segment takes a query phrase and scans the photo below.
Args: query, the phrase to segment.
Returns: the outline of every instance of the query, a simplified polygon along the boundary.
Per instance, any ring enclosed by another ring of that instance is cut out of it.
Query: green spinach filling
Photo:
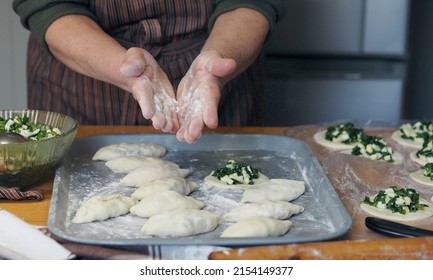
[[[399,189],[395,186],[390,186],[390,188],[380,191],[374,198],[365,197],[363,203],[382,209],[389,209],[394,213],[396,212],[404,215],[410,212],[415,212],[424,210],[428,205],[420,203],[420,197],[419,193],[415,190],[410,188],[403,188]]]
[[[382,137],[376,135],[372,136],[368,135],[362,135],[360,142],[352,149],[351,153],[354,155],[363,157],[375,160],[380,160],[388,162],[395,162],[392,156],[393,152],[392,148],[387,146],[385,142]]]
[[[426,164],[422,167],[424,176],[428,177],[429,178],[433,181],[433,162],[431,162]]]
[[[211,175],[215,177],[229,185],[246,184],[252,185],[254,183],[253,179],[257,179],[259,176],[259,171],[248,164],[244,162],[237,162],[234,160],[229,160],[223,168],[217,170],[212,172]]]
[[[423,144],[423,145],[422,149],[421,149],[416,152],[416,156],[421,159],[428,161],[429,161],[428,158],[433,158],[433,138],[431,137],[430,136],[427,142],[426,140]]]
[[[325,134],[325,139],[332,142],[342,143],[346,144],[350,144],[359,142],[360,139],[363,134],[363,130],[359,128],[356,128],[353,123],[349,122],[347,123],[346,123],[334,126],[330,126],[327,130]]]
[[[29,140],[35,141],[38,140],[55,137],[61,135],[61,131],[57,128],[54,128],[50,125],[39,123],[32,123],[28,117],[26,116],[21,117],[16,115],[12,118],[4,118],[0,117],[0,132],[14,132],[20,134]]]
[[[413,125],[409,123],[405,124],[404,124],[400,126],[400,134],[401,138],[414,141],[417,139],[421,139],[424,141],[433,135],[433,126],[432,122],[417,122]]]

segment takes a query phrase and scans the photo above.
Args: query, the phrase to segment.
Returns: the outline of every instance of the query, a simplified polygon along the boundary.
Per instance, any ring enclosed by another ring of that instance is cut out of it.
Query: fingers
[[[182,124],[181,128],[177,131],[176,138],[177,136],[178,141],[185,142],[192,144],[196,143],[202,134],[203,128],[204,128],[204,124],[203,120],[201,116],[196,116],[188,121],[188,124]]]
[[[218,79],[226,77],[233,73],[237,67],[234,59],[223,58],[216,52],[203,53],[193,64],[186,77],[180,83],[186,85],[178,96],[182,109],[177,115],[177,104],[172,86],[167,77],[158,64],[146,51],[138,48],[132,48],[127,51],[120,70],[123,76],[133,79],[133,95],[140,105],[144,119],[151,119],[154,127],[165,132],[177,132],[177,138],[181,141],[185,141],[189,143],[195,143],[201,136],[204,126],[211,128],[216,128],[218,124],[218,105],[220,96]]]
[[[212,129],[213,129],[217,128],[218,124],[218,106],[220,98],[220,94],[219,89],[218,87],[213,87],[215,88],[210,87],[208,97],[204,105],[203,110],[203,120],[206,126]]]
[[[180,141],[192,144],[196,142],[200,137],[205,126],[213,129],[218,126],[218,113],[219,91],[213,92],[207,87],[204,87],[207,89],[202,88],[186,95],[181,101],[180,111],[179,111],[178,115],[181,126],[177,134],[177,139]]]
[[[143,76],[136,80],[133,84],[132,93],[137,102],[138,102],[142,112],[143,117],[146,119],[152,119],[155,114],[156,110],[155,105],[153,99],[153,89],[147,77]]]
[[[205,125],[210,128],[213,129],[217,128],[218,124],[217,106],[215,105],[213,106],[208,106],[204,107],[200,110],[196,109],[193,113],[189,113],[184,119],[181,119],[181,126],[176,135],[178,140],[182,142],[186,142],[190,144],[196,143],[201,136]]]
[[[144,118],[151,120],[154,127],[165,132],[176,132],[179,128],[179,122],[177,116],[177,102],[175,99],[175,94],[171,84],[166,75],[160,67],[157,62],[146,50],[139,48],[131,48],[126,51],[125,57],[120,68],[120,73],[127,79],[131,89],[131,92],[139,104]]]
[[[163,91],[162,93],[158,92],[154,94],[154,102],[156,110],[155,114],[152,118],[152,122],[154,127],[163,131],[164,132],[171,132],[173,133],[177,131],[179,127],[179,124],[176,112],[177,112],[177,102],[167,94]]]

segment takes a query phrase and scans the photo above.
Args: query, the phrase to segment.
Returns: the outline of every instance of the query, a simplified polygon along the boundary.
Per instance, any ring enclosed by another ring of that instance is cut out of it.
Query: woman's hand
[[[143,49],[139,48],[129,48],[126,53],[120,68],[120,72],[126,79],[132,94],[139,104],[144,118],[152,120],[153,125],[156,129],[160,129],[165,132],[176,132],[179,128],[179,124],[177,116],[178,107],[173,88],[165,73],[160,67],[152,55]]]
[[[152,120],[153,126],[166,132],[176,132],[180,126],[176,115],[177,105],[173,88],[166,75],[154,59],[146,50],[139,48],[132,48],[127,50],[114,39],[104,32],[98,24],[86,16],[74,15],[67,15],[56,20],[48,27],[45,37],[48,46],[52,54],[70,68],[84,75],[112,84],[132,93],[140,106],[144,117]]]
[[[179,106],[178,116],[180,124],[180,128],[177,133],[177,139],[180,141],[185,141],[191,144],[196,142],[200,138],[204,126],[214,129],[218,124],[218,105],[220,98],[220,91],[223,84],[222,80],[234,72],[236,68],[236,64],[233,59],[223,58],[220,53],[213,51],[204,51],[195,59],[187,73],[180,83],[177,92],[177,99]]]

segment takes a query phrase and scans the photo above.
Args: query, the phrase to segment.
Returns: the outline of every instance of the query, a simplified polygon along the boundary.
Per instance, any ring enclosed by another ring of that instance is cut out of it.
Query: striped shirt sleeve
[[[45,41],[45,33],[51,23],[63,16],[73,14],[85,15],[95,20],[96,20],[95,16],[88,10],[89,0],[71,0],[67,1],[57,0],[13,0],[12,6],[15,12],[19,15],[22,25],[33,33],[37,39],[43,46],[45,49],[49,49]]]
[[[275,24],[283,18],[286,12],[282,0],[217,0],[216,8],[210,19],[208,26],[210,31],[217,17],[222,14],[229,11],[239,8],[244,7],[254,9],[258,11],[264,15],[268,19],[270,26],[271,31]]]

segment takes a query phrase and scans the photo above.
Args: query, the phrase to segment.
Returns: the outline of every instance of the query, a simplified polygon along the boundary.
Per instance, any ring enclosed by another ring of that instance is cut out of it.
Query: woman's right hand
[[[103,31],[97,23],[88,17],[79,15],[67,15],[57,19],[48,27],[45,37],[46,42],[52,54],[71,69],[82,74],[117,86],[132,94],[139,104],[143,115],[147,119],[152,120],[154,127],[165,132],[176,132],[180,126],[177,117],[177,103],[173,88],[166,75],[152,56],[146,50],[139,48],[132,48],[127,50],[113,38]]]
[[[179,124],[177,116],[178,106],[173,88],[165,73],[158,64],[154,57],[145,50],[140,48],[129,48],[126,53],[120,68],[120,72],[126,79],[131,92],[141,108],[143,117],[152,121],[154,127],[165,132],[176,132],[179,128]]]

